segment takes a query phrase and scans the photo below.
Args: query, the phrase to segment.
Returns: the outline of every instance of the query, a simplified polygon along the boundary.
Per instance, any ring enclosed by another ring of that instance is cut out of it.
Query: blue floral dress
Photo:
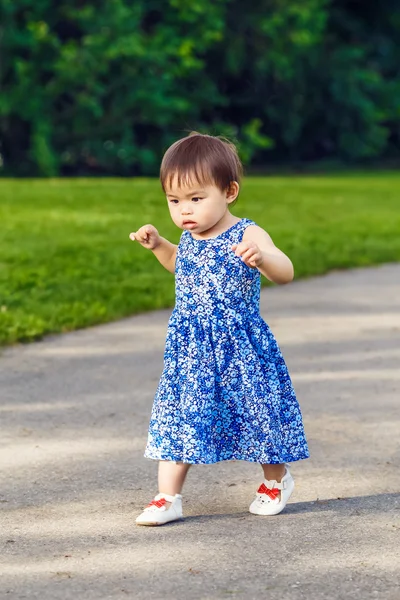
[[[260,287],[260,274],[258,270],[247,266],[231,249],[232,244],[241,242],[245,228],[256,223],[247,219],[242,219],[217,237],[203,240],[194,239],[189,231],[183,231],[178,247],[176,261],[176,303],[168,325],[163,371],[154,401],[145,456],[152,459],[208,464],[224,460],[243,460],[260,463],[281,463],[295,461],[309,457],[300,410],[282,354],[273,335],[259,313]]]

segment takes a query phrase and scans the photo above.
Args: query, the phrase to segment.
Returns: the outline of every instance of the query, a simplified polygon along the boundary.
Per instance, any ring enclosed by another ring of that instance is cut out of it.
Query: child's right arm
[[[155,227],[151,225],[145,225],[136,232],[130,234],[129,238],[133,241],[136,240],[145,248],[152,250],[154,254],[163,267],[172,273],[175,273],[175,267],[177,247],[166,239],[161,237]]]

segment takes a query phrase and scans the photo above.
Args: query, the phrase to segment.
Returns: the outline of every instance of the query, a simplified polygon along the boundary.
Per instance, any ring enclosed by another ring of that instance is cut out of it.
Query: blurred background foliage
[[[232,0],[0,0],[0,174],[20,176],[97,175],[156,175],[161,155],[168,145],[192,129],[228,136],[238,142],[244,163],[255,167],[321,160],[347,163],[400,157],[400,3],[396,0],[261,0],[254,3]]]

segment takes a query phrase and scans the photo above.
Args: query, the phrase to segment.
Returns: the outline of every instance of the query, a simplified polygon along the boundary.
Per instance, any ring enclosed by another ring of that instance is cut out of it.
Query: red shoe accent
[[[155,506],[158,508],[162,508],[166,503],[166,499],[164,498],[162,498],[158,500],[153,500],[152,502],[148,504],[146,508],[153,506]]]
[[[266,487],[267,486],[263,483],[259,488],[257,492],[257,493],[262,494],[267,494],[270,499],[275,500],[278,496],[280,492],[281,491],[277,488],[270,489]]]

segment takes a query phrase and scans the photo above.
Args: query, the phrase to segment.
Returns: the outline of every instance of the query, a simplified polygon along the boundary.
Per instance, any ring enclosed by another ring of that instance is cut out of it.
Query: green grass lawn
[[[67,331],[144,311],[174,305],[174,277],[161,267],[151,252],[128,239],[129,233],[145,223],[153,223],[163,236],[177,243],[181,233],[170,220],[167,205],[156,179],[127,179],[0,180],[0,345],[37,339],[47,333]],[[250,177],[245,181],[238,201],[233,211],[237,216],[251,218],[268,231],[277,245],[293,259],[297,278],[318,274],[332,270],[400,260],[400,174],[387,172],[322,176]]]

